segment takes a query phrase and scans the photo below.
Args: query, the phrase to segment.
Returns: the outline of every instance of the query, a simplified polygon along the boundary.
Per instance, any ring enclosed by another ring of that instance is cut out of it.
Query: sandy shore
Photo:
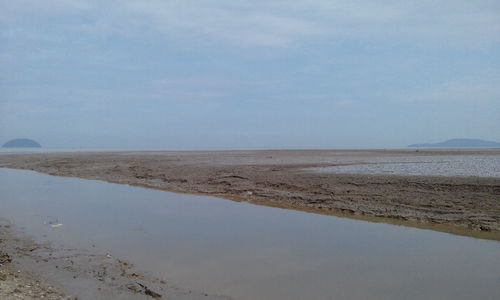
[[[113,152],[90,152],[31,154],[0,154],[0,167],[33,170],[53,175],[85,178],[179,192],[207,194],[238,201],[246,201],[257,204],[398,224],[490,239],[500,240],[500,178],[407,176],[383,175],[334,174],[311,172],[308,168],[367,163],[382,158],[386,160],[408,156],[413,157],[429,156],[480,155],[500,157],[500,150],[429,150],[416,152],[412,150],[331,150],[290,150],[286,151],[255,151]]]

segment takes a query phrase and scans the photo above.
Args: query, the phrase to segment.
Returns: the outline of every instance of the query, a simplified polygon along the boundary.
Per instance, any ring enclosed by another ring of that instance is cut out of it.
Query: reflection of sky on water
[[[30,234],[72,247],[89,248],[91,244],[118,257],[127,259],[142,269],[185,287],[232,296],[238,299],[500,299],[500,243],[417,229],[380,224],[234,202],[210,197],[179,194],[86,180],[48,176],[32,172],[0,169],[0,217],[6,217]],[[45,223],[55,218],[64,225],[59,228],[52,228]]]

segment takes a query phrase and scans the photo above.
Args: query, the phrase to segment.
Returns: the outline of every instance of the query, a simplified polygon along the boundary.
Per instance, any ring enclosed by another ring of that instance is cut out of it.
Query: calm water
[[[500,155],[441,155],[437,156],[431,156],[377,157],[358,162],[354,162],[350,165],[319,168],[312,169],[319,172],[333,173],[356,174],[414,175],[429,176],[444,176],[489,177],[500,178]]]
[[[55,177],[24,171],[0,169],[0,216],[9,219],[32,235],[71,247],[89,248],[91,244],[136,264],[141,269],[184,287],[231,296],[237,299],[500,299],[500,243],[428,231],[252,205],[207,197],[178,194],[86,180]],[[65,225],[54,229],[44,223],[57,220]]]

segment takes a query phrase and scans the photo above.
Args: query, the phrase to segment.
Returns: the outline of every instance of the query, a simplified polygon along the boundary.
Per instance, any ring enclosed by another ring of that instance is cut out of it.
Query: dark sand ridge
[[[56,153],[36,154],[0,154],[0,167],[33,170],[53,175],[85,178],[179,192],[207,194],[238,201],[247,201],[251,203],[380,222],[385,222],[489,239],[500,240],[500,178],[373,175],[358,175],[315,173],[304,169],[310,168],[353,164],[382,158],[388,160],[400,157],[475,155],[500,157],[500,150],[428,150],[416,152],[412,150],[279,150],[273,151],[169,151]]]

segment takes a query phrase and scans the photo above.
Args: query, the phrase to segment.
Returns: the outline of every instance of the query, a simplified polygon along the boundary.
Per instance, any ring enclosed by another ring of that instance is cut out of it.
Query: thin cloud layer
[[[86,138],[78,145],[132,147],[139,140],[151,147],[165,147],[166,141],[181,148],[216,148],[222,145],[262,147],[398,147],[431,137],[436,140],[462,136],[499,140],[500,117],[500,2],[496,0],[393,1],[279,0],[268,1],[222,0],[151,0],[147,1],[117,0],[60,0],[44,1],[32,0],[0,1],[0,141],[20,136],[32,136],[46,145],[64,146],[65,137],[77,135]]]
[[[80,29],[86,28],[115,34],[120,30],[122,34],[142,32],[146,29],[161,32],[168,38],[181,39],[207,39],[212,43],[229,43],[242,46],[283,46],[292,45],[305,40],[326,39],[335,42],[342,39],[384,40],[414,44],[421,46],[460,47],[483,47],[500,41],[500,2],[491,0],[471,1],[454,0],[444,1],[345,1],[323,0],[272,1],[220,0],[198,1],[193,0],[171,1],[156,0],[144,1],[104,1],[60,0],[45,1],[27,0],[25,1],[4,1],[0,7],[0,20],[6,24],[24,18],[46,18],[68,14],[84,16]]]

